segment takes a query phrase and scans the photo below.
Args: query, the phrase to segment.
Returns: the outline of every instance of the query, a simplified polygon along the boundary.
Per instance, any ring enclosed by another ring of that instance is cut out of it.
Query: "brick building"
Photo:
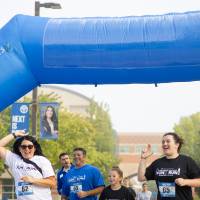
[[[120,160],[120,167],[123,171],[124,172],[124,176],[129,176],[132,174],[137,173],[138,165],[139,162],[142,149],[148,144],[151,144],[152,148],[153,153],[154,152],[153,156],[151,156],[151,158],[150,162],[156,159],[161,156],[162,153],[161,148],[161,141],[163,133],[149,132],[128,132],[130,133],[119,132],[117,136],[117,154]]]

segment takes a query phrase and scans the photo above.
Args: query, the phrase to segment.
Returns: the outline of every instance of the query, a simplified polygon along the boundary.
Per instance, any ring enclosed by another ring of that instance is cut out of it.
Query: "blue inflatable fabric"
[[[0,31],[0,111],[37,86],[41,84],[114,84],[143,83],[147,84],[154,83],[179,82],[200,80],[200,12],[188,12],[186,13],[174,13],[162,15],[148,16],[113,17],[91,18],[76,18],[56,19],[19,15],[12,18]]]

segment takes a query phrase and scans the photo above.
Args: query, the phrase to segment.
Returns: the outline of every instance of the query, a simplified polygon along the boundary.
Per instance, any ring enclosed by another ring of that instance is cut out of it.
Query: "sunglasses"
[[[33,149],[34,145],[20,145],[20,146],[24,151],[27,147],[30,151],[30,149]]]

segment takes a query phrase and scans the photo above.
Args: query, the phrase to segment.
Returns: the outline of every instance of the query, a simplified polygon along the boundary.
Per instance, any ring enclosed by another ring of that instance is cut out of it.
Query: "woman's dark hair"
[[[33,144],[35,148],[34,156],[35,155],[37,155],[44,156],[42,152],[41,146],[40,145],[34,137],[27,135],[28,136],[20,137],[18,140],[17,138],[13,145],[13,153],[14,153],[20,156],[21,157],[22,157],[21,152],[19,150],[20,144],[21,146],[22,141],[27,140],[33,143]]]
[[[42,122],[42,126],[44,129],[44,131],[43,132],[48,135],[51,134],[51,128],[48,121],[47,120],[46,111],[47,113],[48,108],[51,108],[53,113],[52,118],[51,116],[51,121],[52,121],[54,126],[54,130],[58,130],[58,121],[57,116],[55,110],[55,108],[53,106],[49,105],[48,105],[45,110],[44,117],[43,115]]]
[[[179,144],[178,150],[176,151],[180,152],[181,148],[184,143],[184,141],[177,133],[173,132],[167,132],[169,133],[165,133],[163,136],[163,137],[169,135],[171,135],[173,138],[176,144]]]
[[[44,115],[43,120],[47,120],[46,113],[49,107],[50,109],[51,107],[53,114],[51,120],[55,123],[59,122],[58,121],[57,116],[55,110],[55,108],[53,106],[49,105],[48,105],[45,110],[45,111]]]
[[[117,166],[113,166],[111,169],[111,171],[116,171],[119,176],[119,177],[123,178],[123,171]]]

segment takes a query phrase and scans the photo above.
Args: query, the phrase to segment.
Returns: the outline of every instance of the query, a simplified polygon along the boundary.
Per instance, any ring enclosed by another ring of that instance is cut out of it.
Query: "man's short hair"
[[[141,185],[144,186],[148,186],[147,182],[145,182]]]
[[[68,156],[70,155],[66,152],[62,152],[61,154],[60,152],[59,159],[62,159],[60,158],[66,155]]]
[[[78,148],[74,148],[73,152],[77,151],[81,151],[85,157],[87,153],[85,149],[80,147],[76,147]]]

